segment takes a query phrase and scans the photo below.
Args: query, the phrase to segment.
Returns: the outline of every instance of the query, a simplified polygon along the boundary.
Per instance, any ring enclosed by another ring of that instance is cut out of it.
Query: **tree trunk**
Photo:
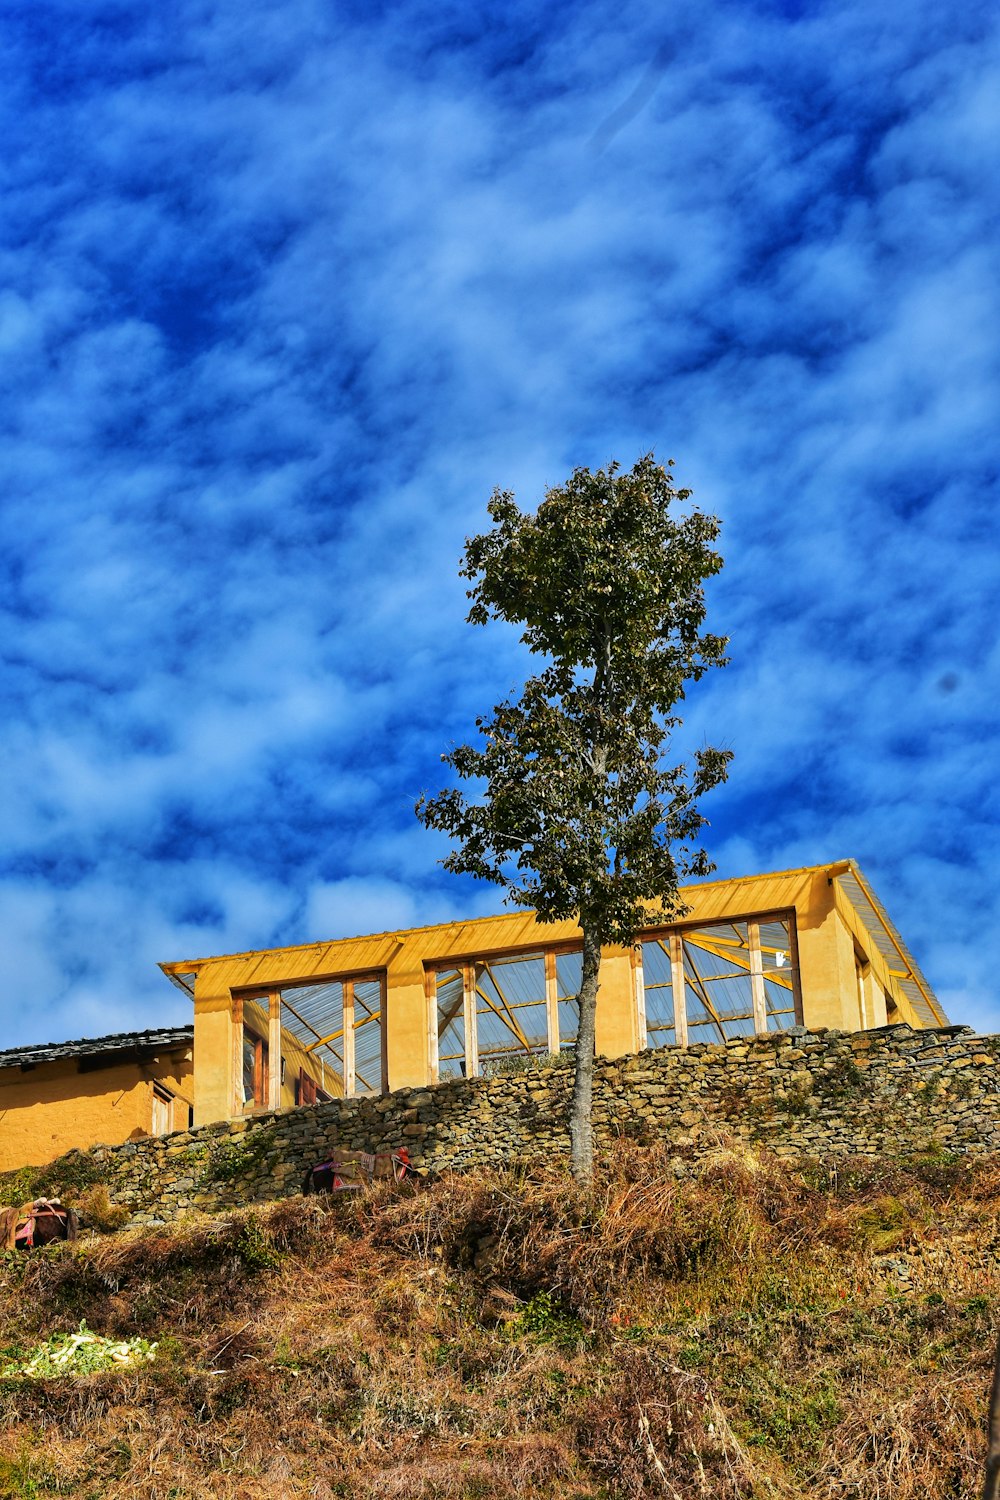
[[[575,1051],[575,1075],[570,1117],[571,1170],[578,1183],[590,1185],[593,1174],[593,1147],[592,1100],[595,1051],[595,1018],[601,956],[601,949],[587,922],[583,918],[583,957],[581,987],[579,997],[579,1020]]]
[[[988,1450],[983,1493],[983,1500],[997,1500],[1000,1495],[1000,1338],[998,1338],[994,1360],[993,1378],[988,1413]]]

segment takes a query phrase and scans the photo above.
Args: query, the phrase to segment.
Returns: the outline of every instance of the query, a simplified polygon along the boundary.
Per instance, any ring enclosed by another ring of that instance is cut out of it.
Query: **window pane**
[[[669,952],[669,937],[642,942],[642,964],[646,1019],[647,1046],[673,1045],[676,1040],[673,1004],[671,967]]]
[[[436,975],[436,995],[438,1050],[438,1075],[440,1079],[466,1076],[464,993],[463,973],[461,968],[438,971]]]
[[[490,1062],[502,1061],[506,1057],[546,1053],[548,1049],[544,962],[541,956],[525,958],[519,957],[476,962],[475,968],[478,1051],[481,1069],[487,1072]]]
[[[789,973],[791,966],[791,948],[788,921],[784,919],[774,920],[760,921],[759,927],[762,964],[765,974],[772,973],[778,976]]]
[[[356,1094],[381,1094],[383,1086],[382,1045],[382,988],[379,980],[355,980],[353,985],[354,997],[354,1030],[355,1076],[354,1090]]]
[[[689,1042],[719,1042],[729,1037],[754,1035],[754,1024],[748,926],[747,922],[735,922],[690,929],[682,933],[682,946]]]
[[[579,1023],[579,1004],[578,999],[582,976],[582,952],[556,954],[556,966],[558,1005],[558,1029],[559,1051],[570,1050],[575,1046]]]
[[[786,1029],[797,1024],[795,997],[797,985],[797,974],[793,965],[789,919],[771,919],[760,923],[760,941],[769,1031]]]
[[[684,931],[682,937],[685,949],[697,957],[697,968],[702,977],[749,974],[750,966],[748,924],[744,922],[714,924]]]
[[[242,1053],[242,1095],[244,1103],[254,1103],[254,1089],[256,1054],[256,1044],[253,1038],[244,1031]]]
[[[283,1054],[286,1058],[286,1076],[297,1078],[301,1071],[327,1094],[338,1097],[344,1095],[343,1041],[344,987],[340,981],[284,988],[280,993]]]

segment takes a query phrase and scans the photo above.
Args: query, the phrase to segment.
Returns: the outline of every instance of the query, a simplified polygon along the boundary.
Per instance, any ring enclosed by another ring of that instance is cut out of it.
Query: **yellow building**
[[[579,928],[573,923],[540,924],[531,912],[517,911],[492,917],[297,946],[163,964],[162,969],[194,999],[194,1116],[196,1125],[251,1112],[489,1072],[517,1057],[553,1053],[574,1045],[581,964]],[[643,930],[634,946],[604,950],[597,1007],[597,1051],[610,1057],[662,1045],[688,1045],[798,1026],[863,1030],[899,1021],[918,1027],[946,1024],[946,1016],[857,865],[846,862],[696,885],[681,892],[689,912],[675,924]]]
[[[163,1134],[188,1126],[193,1108],[193,1027],[185,1026],[0,1051],[0,1171],[47,1163],[70,1149],[84,1149],[97,1143],[116,1144],[152,1134]]]

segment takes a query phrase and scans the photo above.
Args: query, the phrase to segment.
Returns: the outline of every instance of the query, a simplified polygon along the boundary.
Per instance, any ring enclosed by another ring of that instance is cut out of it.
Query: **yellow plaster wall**
[[[194,1016],[194,1054],[196,1061],[194,1077],[194,1108],[196,1125],[230,1117],[237,1112],[237,1087],[239,1080],[235,1072],[232,1018],[232,997],[217,964],[209,964],[197,974],[195,985]]]
[[[426,995],[424,966],[406,943],[399,943],[387,967],[387,993],[385,1039],[389,1090],[427,1083],[430,1075],[428,1004]]]
[[[861,1029],[852,935],[843,922],[837,909],[834,886],[825,870],[804,872],[795,904],[800,984],[803,1001],[803,1021],[808,1028],[827,1027],[845,1030]]]
[[[179,1052],[161,1055],[158,1065],[131,1061],[80,1073],[75,1059],[60,1060],[23,1072],[18,1068],[0,1069],[0,1171],[45,1164],[70,1149],[85,1149],[94,1144],[119,1144],[151,1133],[153,1080],[180,1098],[175,1107],[175,1129],[188,1126],[188,1105],[192,1098],[193,1064]]]
[[[595,1046],[598,1056],[617,1057],[639,1050],[637,1007],[635,1003],[635,971],[631,949],[616,947],[603,950],[600,970],[595,1029]]]

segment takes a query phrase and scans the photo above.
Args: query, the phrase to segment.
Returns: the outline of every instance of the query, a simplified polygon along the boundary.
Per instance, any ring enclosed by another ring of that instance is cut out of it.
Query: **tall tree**
[[[674,488],[671,474],[649,454],[624,474],[616,462],[597,472],[578,467],[564,485],[548,490],[536,512],[522,512],[509,492],[495,491],[488,507],[493,529],[467,540],[461,576],[471,580],[469,621],[480,625],[496,619],[523,625],[522,641],[547,664],[526,682],[519,702],[504,701],[475,723],[483,743],[459,746],[441,758],[463,779],[486,783],[480,799],[472,800],[454,787],[417,803],[417,815],[426,826],[447,832],[457,843],[444,866],[503,885],[511,902],[534,909],[542,923],[576,917],[583,933],[582,973],[570,1127],[572,1171],[583,1182],[593,1174],[592,1099],[596,1007],[602,944],[631,944],[639,927],[683,914],[679,878],[708,873],[713,867],[694,842],[705,822],[697,798],[726,777],[730,751],[698,749],[691,764],[664,764],[664,754],[687,683],[725,662],[726,639],[702,632],[706,612],[703,584],[723,566],[712,545],[720,532],[718,519],[694,509],[675,515],[692,492]]]

